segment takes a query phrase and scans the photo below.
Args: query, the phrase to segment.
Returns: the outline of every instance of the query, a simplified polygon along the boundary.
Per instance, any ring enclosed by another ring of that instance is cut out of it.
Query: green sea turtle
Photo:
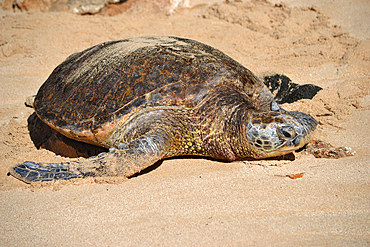
[[[55,69],[39,90],[34,101],[35,112],[42,121],[64,135],[75,140],[109,148],[109,151],[87,159],[61,163],[36,163],[28,161],[11,168],[10,174],[27,183],[76,178],[110,176],[120,176],[129,177],[165,158],[186,155],[206,156],[228,161],[241,160],[250,157],[258,159],[286,154],[303,147],[309,140],[311,134],[318,122],[308,114],[294,111],[287,112],[277,104],[268,88],[250,71],[217,49],[193,40],[175,37],[140,37],[103,43],[70,56]]]

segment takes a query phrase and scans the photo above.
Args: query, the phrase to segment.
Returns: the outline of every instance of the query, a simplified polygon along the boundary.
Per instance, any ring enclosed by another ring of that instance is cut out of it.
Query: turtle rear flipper
[[[24,182],[29,183],[40,181],[68,180],[74,178],[84,177],[80,174],[77,174],[69,170],[68,163],[36,163],[27,161],[23,163],[11,168],[10,174]]]

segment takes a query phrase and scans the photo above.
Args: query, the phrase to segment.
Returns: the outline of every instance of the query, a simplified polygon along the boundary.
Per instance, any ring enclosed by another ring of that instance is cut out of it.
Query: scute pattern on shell
[[[145,107],[172,106],[191,108],[198,104],[204,97],[224,82],[234,82],[236,89],[245,92],[247,97],[256,98],[255,107],[263,107],[272,100],[270,92],[266,94],[266,99],[261,96],[265,88],[259,80],[248,70],[220,51],[209,46],[196,41],[174,37],[140,37],[130,39],[108,42],[92,47],[84,51],[72,55],[56,68],[40,89],[35,100],[35,109],[38,116],[46,123],[69,137],[91,143],[98,144],[108,136],[115,129],[123,124],[132,114]]]

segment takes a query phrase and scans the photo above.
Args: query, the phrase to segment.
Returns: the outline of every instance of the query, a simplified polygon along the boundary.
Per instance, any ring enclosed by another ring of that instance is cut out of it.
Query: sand
[[[370,246],[370,31],[370,4],[365,0],[310,1],[288,0],[282,4],[278,1],[231,2],[190,0],[188,7],[176,8],[171,15],[157,6],[169,6],[163,1],[134,2],[132,7],[121,14],[112,16],[96,15],[77,15],[70,12],[0,10],[0,16],[0,214],[0,246],[148,246],[344,246]],[[90,180],[42,185],[28,185],[6,174],[10,167],[27,160],[38,161],[64,161],[69,160],[45,149],[37,149],[31,140],[27,127],[27,119],[34,111],[24,105],[26,97],[35,93],[54,68],[71,54],[105,41],[147,35],[174,35],[198,40],[220,49],[260,76],[269,71],[286,75],[298,84],[312,83],[323,88],[314,98],[284,105],[286,109],[304,111],[314,116],[320,122],[314,137],[338,146],[350,146],[356,155],[340,159],[318,159],[302,152],[294,154],[295,160],[269,160],[228,163],[204,159],[170,159],[162,162],[152,171],[127,180],[122,178],[103,182]],[[302,174],[302,178],[292,179],[285,175]]]

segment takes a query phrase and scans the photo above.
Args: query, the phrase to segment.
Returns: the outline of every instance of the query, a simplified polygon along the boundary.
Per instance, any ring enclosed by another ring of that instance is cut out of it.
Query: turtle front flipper
[[[168,151],[172,142],[171,135],[163,130],[153,130],[142,136],[126,144],[120,144],[117,148],[111,147],[108,153],[102,153],[97,156],[83,160],[61,163],[36,163],[28,161],[11,168],[10,174],[24,182],[29,183],[41,181],[68,180],[74,178],[96,177],[113,176],[119,176],[130,177],[150,166],[164,157]]]
[[[82,174],[77,174],[69,170],[68,163],[36,163],[27,161],[23,163],[11,168],[10,174],[24,182],[29,183],[40,181],[66,180],[70,180],[68,179],[83,177]]]

